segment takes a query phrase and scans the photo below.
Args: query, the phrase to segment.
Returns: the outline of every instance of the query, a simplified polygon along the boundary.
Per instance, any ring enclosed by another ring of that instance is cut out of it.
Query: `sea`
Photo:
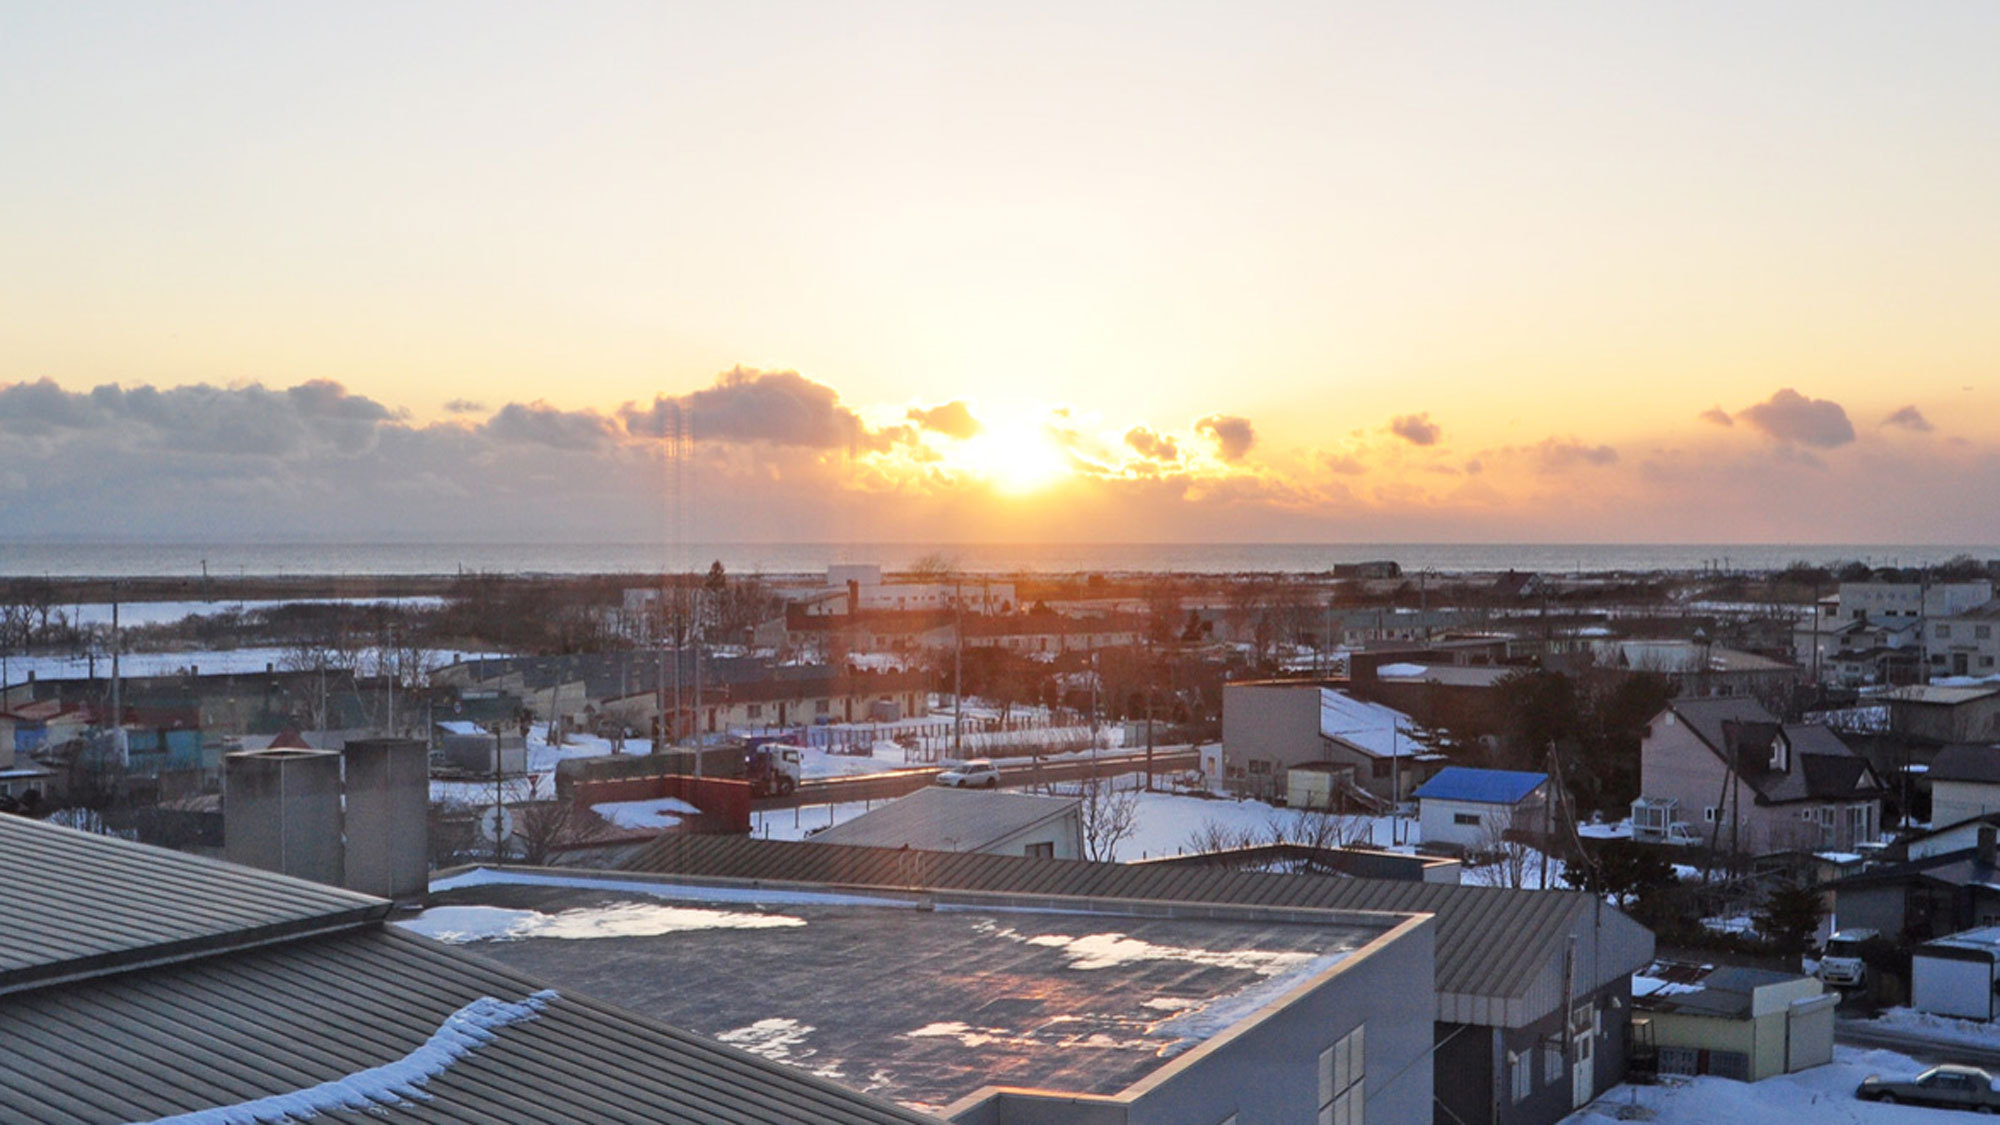
[[[894,572],[928,560],[967,573],[1315,573],[1345,564],[1392,559],[1407,573],[1463,573],[1519,570],[1550,574],[1670,571],[1747,571],[1776,569],[1798,561],[1821,565],[1858,561],[1874,566],[1922,567],[1966,555],[1981,560],[2000,558],[2000,545],[1509,543],[719,543],[570,542],[72,542],[0,542],[0,577],[361,576],[496,573],[561,575],[705,570],[717,560],[731,573],[810,574],[833,564],[876,563]]]

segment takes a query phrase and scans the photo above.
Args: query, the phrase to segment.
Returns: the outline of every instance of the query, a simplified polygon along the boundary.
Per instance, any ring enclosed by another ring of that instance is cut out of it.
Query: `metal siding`
[[[326,886],[15,817],[0,817],[0,851],[9,857],[3,881],[8,923],[0,928],[0,993],[79,970],[187,955],[213,945],[227,945],[359,924],[384,915],[387,902]]]

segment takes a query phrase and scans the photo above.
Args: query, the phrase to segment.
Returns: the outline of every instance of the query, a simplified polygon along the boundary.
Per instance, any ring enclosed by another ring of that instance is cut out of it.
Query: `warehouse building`
[[[333,1125],[452,1121],[515,1125],[636,1121],[718,1125],[937,1125],[934,1117],[570,992],[384,923],[391,903],[345,890],[0,814],[0,899],[7,903],[0,944],[0,1125],[117,1125],[193,1115],[192,1121],[283,1122],[314,1116]]]

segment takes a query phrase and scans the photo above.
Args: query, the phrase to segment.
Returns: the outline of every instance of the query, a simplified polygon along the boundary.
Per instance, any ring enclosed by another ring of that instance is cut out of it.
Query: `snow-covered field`
[[[193,670],[203,674],[251,674],[273,669],[286,670],[289,660],[297,655],[295,650],[279,647],[253,647],[232,649],[161,652],[123,652],[119,658],[120,675],[130,677],[177,675]],[[7,684],[27,681],[31,672],[37,679],[109,677],[111,669],[110,655],[99,653],[93,662],[89,655],[16,655],[5,658],[4,671]],[[478,658],[478,653],[436,653],[431,666],[440,667],[457,660]],[[364,670],[372,666],[372,661],[364,656]],[[494,658],[502,654],[482,654]]]
[[[409,596],[378,598],[310,598],[233,601],[171,601],[123,602],[118,607],[119,623],[126,627],[177,623],[191,616],[208,616],[231,612],[247,613],[289,605],[350,605],[365,606],[384,605],[415,609],[432,609],[444,605],[445,598],[433,596]],[[110,625],[113,605],[107,602],[79,604],[61,607],[72,623],[81,626]]]
[[[1913,1076],[1926,1067],[1896,1052],[1835,1046],[1834,1062],[1794,1074],[1748,1083],[1713,1077],[1666,1079],[1658,1086],[1618,1086],[1565,1120],[1566,1125],[1594,1125],[1598,1122],[1640,1119],[1620,1112],[1633,1103],[1652,1112],[1643,1118],[1664,1125],[1825,1125],[1831,1121],[1876,1125],[1945,1125],[1956,1111],[1858,1101],[1853,1094],[1858,1084],[1871,1074],[1887,1077]],[[1971,1120],[1974,1115],[1961,1113],[1958,1120]]]

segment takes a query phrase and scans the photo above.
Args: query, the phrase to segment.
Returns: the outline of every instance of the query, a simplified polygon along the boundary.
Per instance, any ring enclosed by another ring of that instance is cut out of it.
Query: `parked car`
[[[999,771],[989,759],[980,758],[966,761],[953,766],[939,773],[935,778],[936,784],[947,787],[968,788],[997,788],[1000,780]]]
[[[1828,938],[1819,962],[1818,974],[1823,983],[1837,987],[1850,988],[1862,986],[1866,980],[1866,966],[1862,956],[1862,947],[1869,941],[1879,936],[1876,930],[1863,928],[1838,930]]]
[[[1872,1075],[1862,1082],[1855,1093],[1858,1098],[1882,1102],[1932,1106],[1988,1114],[2000,1111],[2000,1091],[1995,1091],[1993,1075],[1983,1069],[1959,1065],[1943,1065],[1933,1067],[1908,1080],[1888,1080]]]

